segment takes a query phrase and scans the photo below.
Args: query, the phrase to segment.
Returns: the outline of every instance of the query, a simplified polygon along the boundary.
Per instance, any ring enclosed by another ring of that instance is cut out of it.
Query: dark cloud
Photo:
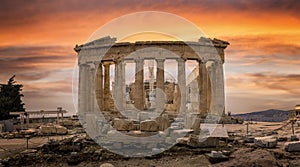
[[[75,54],[70,47],[56,46],[21,46],[23,47],[15,46],[9,46],[7,47],[0,47],[0,72],[7,71],[19,71],[36,69],[40,69],[60,67],[63,65],[69,64],[70,66],[73,65],[76,59]]]
[[[65,69],[69,69],[73,67],[76,60],[75,51],[74,54],[70,47],[58,46],[10,46],[6,47],[2,46],[0,49],[0,76],[1,82],[5,82],[9,77],[13,75],[17,75],[17,79],[24,82],[29,81],[34,81],[42,79],[47,77],[51,74],[60,73],[60,71]]]
[[[236,12],[249,13],[254,16],[258,16],[269,12],[272,17],[272,13],[288,14],[296,18],[299,18],[300,1],[296,0],[287,0],[283,1],[277,0],[253,0],[249,1],[245,0],[241,1],[231,0],[227,1],[215,0],[196,1],[192,0],[185,1],[181,0],[175,1],[162,1],[158,0],[150,1],[142,1],[138,0],[126,1],[120,0],[104,1],[90,0],[92,1],[69,0],[62,1],[58,0],[47,1],[47,0],[26,1],[18,0],[13,1],[5,0],[1,2],[0,11],[0,17],[2,26],[17,26],[26,24],[29,25],[39,21],[44,21],[52,17],[56,17],[62,14],[68,13],[68,18],[76,18],[80,19],[85,18],[91,13],[106,14],[111,14],[117,12],[124,14],[124,10],[130,11],[153,10],[166,10],[190,12],[198,12],[223,13],[226,18],[227,12]]]

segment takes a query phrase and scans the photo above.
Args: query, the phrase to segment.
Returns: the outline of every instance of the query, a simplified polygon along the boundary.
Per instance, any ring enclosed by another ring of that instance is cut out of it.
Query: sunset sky
[[[219,0],[191,1],[162,1],[150,0],[140,1],[136,0],[104,1],[91,0],[87,2],[76,0],[51,0],[16,1],[4,0],[0,5],[0,83],[6,82],[12,75],[16,74],[16,80],[24,85],[23,91],[25,106],[28,110],[54,109],[59,106],[73,112],[72,85],[73,69],[76,62],[76,54],[73,50],[75,44],[84,44],[97,29],[114,19],[130,13],[146,11],[159,11],[173,13],[186,19],[198,26],[208,37],[221,39],[231,43],[226,50],[225,76],[226,102],[226,110],[235,113],[242,113],[270,109],[292,109],[296,104],[300,104],[300,1],[287,0],[283,1],[277,0],[245,0],[237,1],[231,0],[223,1]]]

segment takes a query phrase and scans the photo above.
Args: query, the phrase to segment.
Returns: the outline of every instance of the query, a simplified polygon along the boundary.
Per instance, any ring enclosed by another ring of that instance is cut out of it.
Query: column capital
[[[186,62],[186,60],[182,58],[179,58],[175,60],[178,62]]]
[[[206,64],[207,62],[207,60],[201,59],[196,60],[199,62],[197,63]]]
[[[214,63],[217,64],[223,64],[223,61],[221,60],[214,60]]]
[[[122,64],[125,60],[121,58],[117,58],[119,59],[115,59],[113,62],[116,64],[119,64],[121,62]]]
[[[166,60],[162,58],[156,58],[156,60],[155,58],[156,62],[164,62]]]
[[[145,60],[141,58],[137,58],[133,60],[137,63],[140,63],[144,61]]]
[[[77,66],[81,67],[85,67],[89,66],[89,65],[85,63],[82,63]]]

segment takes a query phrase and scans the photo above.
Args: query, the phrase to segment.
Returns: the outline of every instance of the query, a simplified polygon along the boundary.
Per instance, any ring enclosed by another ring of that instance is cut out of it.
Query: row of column
[[[110,110],[115,107],[119,110],[124,110],[126,104],[125,61],[117,61],[115,64],[115,79],[114,96],[113,98],[110,89],[110,66],[113,62],[102,62],[95,65],[90,65],[82,64],[79,68],[79,111],[86,111],[84,112],[94,111],[95,107],[99,107],[94,104],[99,104],[100,110]],[[211,109],[214,111],[218,111],[223,110],[219,107],[224,107],[224,88],[223,63],[219,61],[210,61],[210,63],[199,61],[199,75],[198,79],[199,91],[199,112],[205,114]],[[143,69],[144,59],[135,59],[135,89],[136,89],[134,97],[135,107],[139,110],[144,110],[144,67]],[[177,59],[178,65],[178,87],[180,94],[177,102],[180,112],[185,111],[187,99],[186,84],[185,59]],[[159,93],[164,91],[164,59],[156,59],[157,66],[156,81],[156,87],[161,90],[156,96],[159,101],[164,96]],[[217,96],[221,96],[222,98],[217,98]],[[104,65],[104,71],[102,70]],[[96,98],[99,101],[95,101]],[[212,108],[209,108],[211,104]]]

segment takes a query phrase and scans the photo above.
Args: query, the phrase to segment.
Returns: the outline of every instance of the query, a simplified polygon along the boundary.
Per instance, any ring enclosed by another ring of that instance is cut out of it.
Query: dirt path
[[[15,139],[0,139],[0,158],[4,158],[11,155],[15,154],[22,151],[26,150],[27,146],[27,140],[24,138],[17,138]],[[58,140],[59,140],[66,136],[50,136],[49,138],[47,137],[34,137],[28,140],[28,148],[30,149],[35,148],[46,143],[51,139]]]

